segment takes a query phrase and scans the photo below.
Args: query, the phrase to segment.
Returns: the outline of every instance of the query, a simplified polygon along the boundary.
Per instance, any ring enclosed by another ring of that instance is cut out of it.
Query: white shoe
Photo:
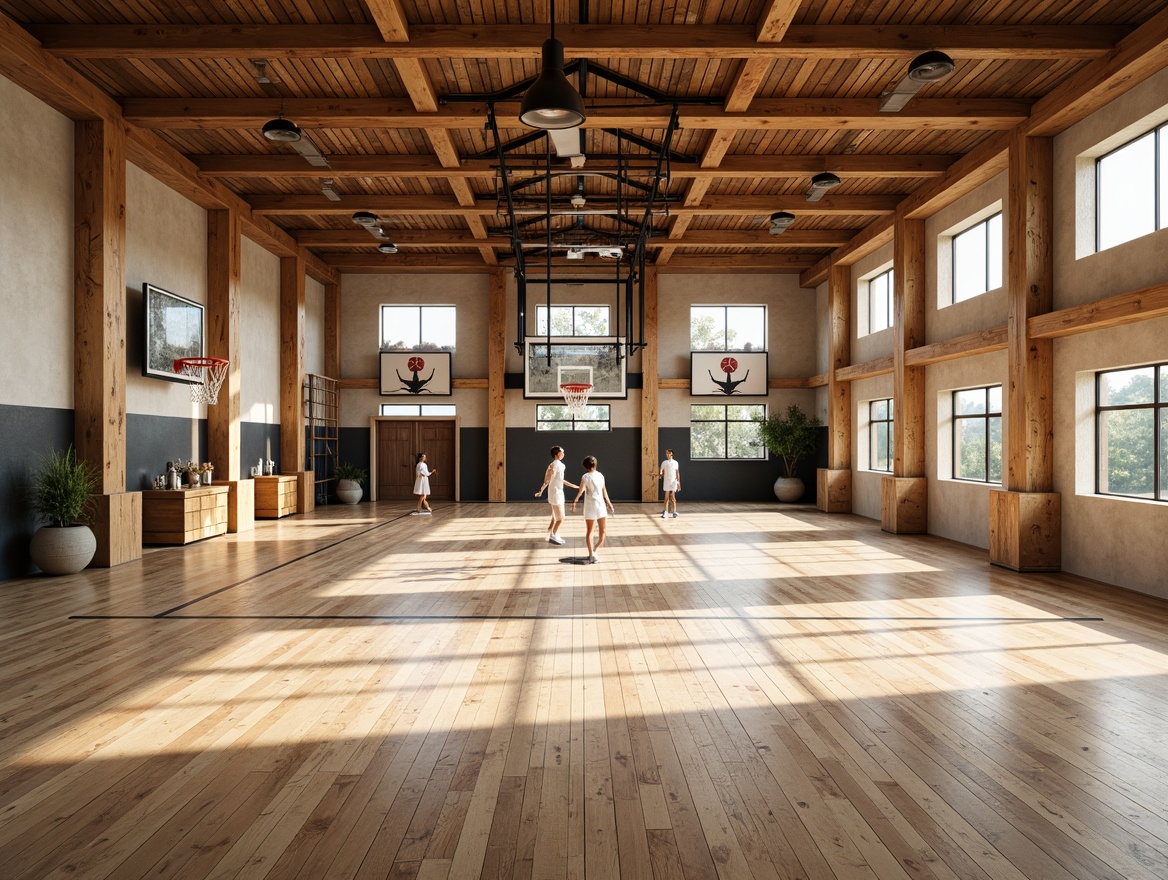
[[[412,516],[416,516],[421,515],[421,511],[415,510],[408,515]]]
[[[432,515],[432,510],[428,509],[421,511],[421,515]]]
[[[668,518],[668,513],[665,511],[663,511],[661,515],[661,518]]]
[[[679,514],[678,516],[677,512],[673,512],[672,514],[672,518],[678,518]]]
[[[564,545],[565,541],[557,535],[553,534],[548,536],[548,542],[559,545]]]
[[[594,564],[600,562],[599,558],[595,555],[593,555],[588,558],[589,562]]]

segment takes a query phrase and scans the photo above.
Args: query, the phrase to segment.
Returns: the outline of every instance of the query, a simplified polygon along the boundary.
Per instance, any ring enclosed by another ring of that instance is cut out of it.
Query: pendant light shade
[[[268,141],[290,143],[301,141],[302,136],[300,128],[292,121],[283,117],[279,117],[268,121],[262,126],[262,134]]]
[[[542,48],[542,71],[536,80],[529,88],[522,99],[519,118],[522,123],[531,127],[546,130],[568,129],[582,124],[586,119],[582,97],[568,81],[564,71],[564,46],[553,37],[545,41]]]

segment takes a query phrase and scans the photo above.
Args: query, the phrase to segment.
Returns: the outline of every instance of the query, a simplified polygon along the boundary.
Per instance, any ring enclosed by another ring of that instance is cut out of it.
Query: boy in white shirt
[[[562,462],[564,451],[561,446],[553,446],[550,450],[552,460],[546,471],[543,483],[534,496],[538,498],[546,487],[548,491],[548,501],[551,506],[551,518],[549,526],[548,542],[560,545],[566,543],[557,535],[565,516],[565,506],[564,485],[577,489],[579,487],[564,480],[565,468]]]
[[[665,449],[666,459],[660,464],[659,475],[662,482],[662,487],[664,494],[664,507],[661,518],[678,517],[676,509],[676,494],[680,489],[679,464],[673,457],[672,449]]]

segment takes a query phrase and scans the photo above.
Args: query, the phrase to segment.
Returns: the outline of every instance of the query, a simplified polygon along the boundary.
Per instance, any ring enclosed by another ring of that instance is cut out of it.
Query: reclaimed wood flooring
[[[871,520],[772,505],[683,504],[679,519],[661,520],[656,505],[619,504],[599,565],[584,565],[580,518],[565,524],[566,547],[545,542],[546,504],[453,505],[413,518],[405,505],[329,506],[182,548],[148,548],[142,560],[113,569],[0,584],[0,875],[6,878],[280,878],[742,880],[934,880],[1160,880],[1168,876],[1168,603],[1065,575],[1019,575],[989,566],[984,551],[930,537],[888,536]]]

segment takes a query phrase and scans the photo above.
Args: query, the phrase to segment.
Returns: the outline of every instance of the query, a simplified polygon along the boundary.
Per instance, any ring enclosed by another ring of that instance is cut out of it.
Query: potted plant
[[[347,504],[355,504],[361,501],[363,494],[362,484],[368,477],[368,472],[364,469],[352,464],[339,461],[335,473],[338,482],[336,493],[338,500]]]
[[[52,451],[41,458],[41,465],[29,490],[29,503],[35,517],[46,524],[34,534],[30,546],[30,554],[35,564],[47,574],[71,574],[82,570],[90,563],[96,551],[96,537],[85,522],[87,504],[100,486],[99,471],[91,463],[77,458],[75,451],[71,445],[65,452]]]
[[[797,404],[790,404],[784,412],[775,412],[765,418],[757,418],[760,439],[770,452],[783,460],[784,475],[776,479],[774,486],[776,497],[781,501],[790,502],[799,500],[804,494],[804,484],[797,476],[797,467],[800,459],[815,452],[818,436],[819,418],[806,414]]]

